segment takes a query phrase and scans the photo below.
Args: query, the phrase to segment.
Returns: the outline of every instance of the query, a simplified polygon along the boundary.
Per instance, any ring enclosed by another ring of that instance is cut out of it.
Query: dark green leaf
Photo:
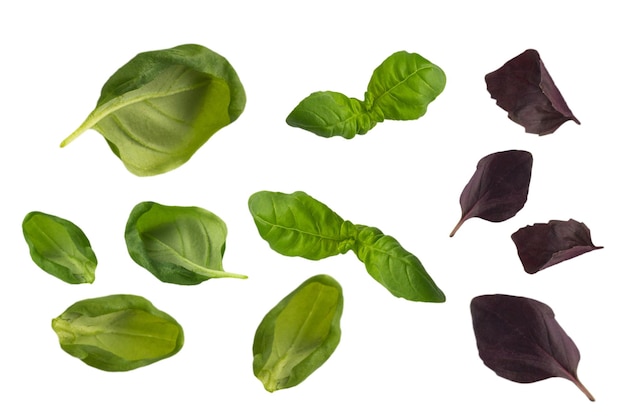
[[[97,264],[97,259],[88,239],[81,229],[73,223],[65,219],[37,211],[26,214],[22,224],[23,234],[29,247],[32,260],[42,269],[52,275],[70,284],[92,283],[95,279],[95,271]]]

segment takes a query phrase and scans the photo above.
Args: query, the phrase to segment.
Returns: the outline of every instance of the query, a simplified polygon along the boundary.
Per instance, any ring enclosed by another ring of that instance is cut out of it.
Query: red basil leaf
[[[485,365],[501,377],[520,383],[530,383],[553,377],[560,377],[568,379],[578,386],[590,400],[594,402],[594,398],[577,378],[577,368],[580,358],[580,354],[575,344],[556,321],[552,309],[547,305],[532,299],[507,295],[483,295],[473,299],[470,306],[479,355]]]
[[[520,229],[511,236],[517,248],[519,257],[526,272],[532,274],[551,266],[593,250],[603,248],[599,246],[595,246],[592,242],[589,228],[583,223],[571,219],[567,221],[552,220],[547,223],[538,223]]]
[[[527,199],[533,160],[531,153],[519,150],[510,150],[487,155],[478,162],[476,171],[462,192],[460,198],[460,203],[462,210],[462,217],[450,234],[451,238],[466,220],[473,217],[478,217],[493,222],[499,222],[509,219],[522,209]]]
[[[506,63],[499,69],[486,75],[485,78],[487,89],[498,105],[508,112],[509,119],[525,127],[526,132],[542,135],[553,133],[563,123],[570,120],[580,124],[569,108],[545,67],[536,50],[529,49]]]

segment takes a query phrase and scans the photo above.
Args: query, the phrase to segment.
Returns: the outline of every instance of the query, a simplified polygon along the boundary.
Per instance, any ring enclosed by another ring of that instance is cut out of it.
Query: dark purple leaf
[[[527,199],[533,160],[532,156],[528,151],[510,150],[487,155],[478,162],[476,171],[462,192],[460,198],[460,203],[462,210],[462,217],[450,234],[451,238],[466,220],[473,217],[478,217],[493,222],[499,222],[509,219],[522,209]]]
[[[594,398],[577,378],[577,368],[580,358],[580,354],[575,344],[556,321],[552,310],[549,306],[532,299],[507,295],[484,295],[472,299],[470,307],[479,355],[485,365],[501,377],[520,383],[530,383],[553,377],[563,377],[575,383],[590,400],[594,402]]]
[[[536,50],[529,49],[506,63],[499,69],[486,75],[485,78],[487,89],[498,105],[508,112],[509,119],[525,127],[527,133],[532,133],[543,135],[552,133],[566,121],[571,120],[580,124],[569,108],[545,67]]]
[[[526,272],[532,274],[551,266],[593,250],[603,248],[599,246],[595,246],[592,242],[589,228],[583,223],[571,219],[567,221],[552,220],[547,223],[538,223],[520,229],[511,236],[517,248],[519,257]]]

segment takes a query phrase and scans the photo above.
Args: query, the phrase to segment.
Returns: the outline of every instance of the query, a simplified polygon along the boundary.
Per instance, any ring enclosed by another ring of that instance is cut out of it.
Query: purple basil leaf
[[[508,112],[509,119],[525,127],[526,132],[542,135],[553,133],[560,125],[569,120],[580,123],[570,110],[558,89],[547,71],[536,50],[529,49],[506,63],[499,69],[486,75],[485,78],[487,89],[498,105]]]
[[[517,248],[519,257],[526,272],[532,274],[546,268],[590,251],[603,248],[599,246],[595,246],[592,242],[589,228],[583,223],[571,219],[567,221],[552,220],[547,223],[538,223],[520,229],[511,236]]]
[[[511,150],[495,153],[485,156],[478,162],[476,171],[462,192],[460,198],[460,203],[462,210],[462,217],[450,234],[451,238],[466,220],[473,217],[478,217],[493,222],[499,222],[509,219],[522,209],[527,199],[533,160],[531,153],[519,150]]]
[[[479,355],[485,365],[501,377],[520,383],[530,383],[553,377],[560,377],[568,379],[581,389],[590,400],[594,402],[594,398],[577,378],[577,368],[580,358],[580,354],[576,346],[555,319],[552,309],[547,305],[532,299],[507,295],[484,295],[472,299],[470,307]]]

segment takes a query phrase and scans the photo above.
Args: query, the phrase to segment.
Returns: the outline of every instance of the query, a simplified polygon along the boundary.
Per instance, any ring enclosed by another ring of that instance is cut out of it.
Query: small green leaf
[[[140,296],[121,294],[78,301],[58,317],[52,320],[52,328],[57,334],[61,348],[71,355],[80,359],[88,365],[106,371],[127,371],[148,365],[176,354],[183,346],[184,338],[183,329],[177,321],[167,314],[155,308],[152,303]]]
[[[403,248],[395,238],[384,234],[378,228],[356,225],[359,231],[354,248],[357,257],[364,263],[369,274],[392,293],[393,295],[413,301],[438,302],[445,302],[445,294],[438,288],[417,257]]]
[[[23,234],[29,247],[32,260],[42,269],[48,273],[70,284],[92,283],[95,279],[95,271],[97,264],[97,259],[88,239],[81,229],[73,223],[65,219],[41,212],[34,211],[27,214],[22,223]]]
[[[217,131],[235,121],[244,110],[246,99],[245,92],[236,72],[225,58],[200,45],[187,44],[168,49],[141,53],[115,72],[104,85],[96,107],[79,128],[63,141],[61,147],[65,146],[88,129],[94,129],[103,135],[112,150],[122,161],[128,170],[139,176],[148,176],[160,174],[176,168],[185,163]]]
[[[386,120],[416,120],[425,114],[428,106],[444,89],[446,82],[445,73],[438,67],[418,54],[399,51],[390,56],[373,72],[363,101],[348,97],[341,93],[328,91],[314,93],[301,101],[287,117],[286,122],[291,126],[304,129],[323,137],[340,136],[350,140],[357,134],[365,134],[378,123]]]
[[[375,70],[369,83],[366,95],[366,101],[368,108],[379,109],[387,120],[416,120],[425,114],[428,106],[444,89],[446,82],[445,74],[441,69],[418,54],[401,51],[393,54],[389,57]]]
[[[286,256],[299,256],[308,259],[315,260],[346,253],[352,246],[356,232],[354,225],[344,220],[324,204],[314,199],[305,193],[300,191],[289,194],[277,192],[261,191],[252,195],[249,199],[249,209],[260,234],[263,239],[267,241],[274,250]]]
[[[227,231],[226,225],[217,215],[198,207],[167,206],[152,202],[142,202],[134,207],[128,219],[125,235],[128,252],[133,260],[164,282],[186,285],[195,285],[212,278],[230,277],[235,278],[247,278],[243,275],[223,271],[222,260],[225,250]]]
[[[341,332],[340,323],[343,307],[343,296],[341,287],[338,282],[328,275],[317,275],[307,280],[282,300],[264,317],[255,334],[253,346],[253,373],[263,384],[266,390],[270,392],[298,385],[322,365],[334,352],[340,340]]]

